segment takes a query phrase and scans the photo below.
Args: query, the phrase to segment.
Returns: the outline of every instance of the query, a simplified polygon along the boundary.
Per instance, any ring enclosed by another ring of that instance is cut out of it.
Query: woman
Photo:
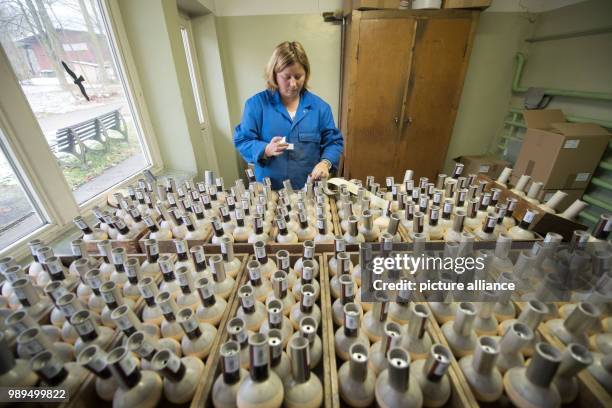
[[[337,168],[343,148],[343,137],[335,125],[330,106],[320,98],[307,90],[310,68],[309,61],[300,42],[283,42],[276,47],[266,68],[265,75],[268,89],[253,96],[246,101],[241,123],[235,128],[234,144],[246,161],[255,165],[255,175],[258,182],[269,176],[274,190],[281,189],[283,180],[290,179],[293,188],[302,188],[309,174],[314,179],[327,178],[332,168]]]

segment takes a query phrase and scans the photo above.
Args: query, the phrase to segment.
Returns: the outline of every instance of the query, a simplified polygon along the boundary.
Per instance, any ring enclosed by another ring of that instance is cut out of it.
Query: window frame
[[[47,223],[33,232],[0,250],[0,257],[10,255],[19,260],[30,253],[26,243],[33,239],[40,239],[48,243],[74,228],[72,219],[78,215],[89,214],[94,205],[105,205],[109,191],[132,184],[141,176],[140,172],[105,190],[80,205],[76,201],[53,154],[50,149],[36,118],[26,98],[4,50],[0,46],[0,86],[3,90],[0,94],[0,122],[11,157],[20,170],[20,180],[37,203]],[[113,56],[121,71],[123,87],[140,133],[143,150],[150,164],[147,168],[154,174],[159,174],[163,169],[163,161],[157,140],[147,107],[117,0],[96,0],[102,11],[103,23],[109,35]]]

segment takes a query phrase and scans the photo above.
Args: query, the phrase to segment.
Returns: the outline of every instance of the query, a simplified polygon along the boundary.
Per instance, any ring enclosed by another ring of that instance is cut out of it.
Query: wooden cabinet
[[[348,16],[344,32],[342,93],[340,126],[346,141],[343,174],[347,178],[365,179],[367,175],[374,175],[379,182],[383,182],[385,176],[393,176],[401,182],[405,169],[414,169],[416,177],[425,176],[433,179],[442,169],[458,106],[479,12],[462,10],[420,11],[383,10],[379,11],[355,11]]]

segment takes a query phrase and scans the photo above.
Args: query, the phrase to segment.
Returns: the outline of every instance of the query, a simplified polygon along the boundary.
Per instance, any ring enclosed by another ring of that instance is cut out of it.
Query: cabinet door
[[[347,160],[345,176],[364,180],[367,175],[373,175],[380,183],[389,173],[399,141],[399,126],[404,94],[409,75],[413,40],[416,22],[415,18],[364,18],[359,21],[358,44],[356,74],[349,85],[351,94],[349,105],[348,120]]]
[[[432,180],[442,169],[453,127],[463,84],[464,74],[470,54],[472,31],[476,24],[476,19],[471,16],[457,17],[418,18],[413,59],[403,113],[401,120],[400,138],[395,159],[395,173],[403,174],[404,169],[413,169],[417,177],[425,176]]]

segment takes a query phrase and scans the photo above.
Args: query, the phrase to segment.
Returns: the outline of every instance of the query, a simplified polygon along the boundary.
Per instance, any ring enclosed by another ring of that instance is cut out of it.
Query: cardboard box
[[[568,194],[561,202],[557,208],[557,212],[563,212],[570,205],[576,200],[581,198],[584,193],[585,189],[579,189],[575,190],[560,190]],[[544,203],[550,199],[554,193],[559,190],[554,189],[548,190],[543,189],[541,191],[539,199],[541,203]]]
[[[467,176],[469,174],[482,174],[487,176],[492,179],[496,179],[504,168],[510,166],[510,163],[504,160],[494,157],[495,156],[477,155],[474,156],[471,155],[467,156],[461,156],[454,159],[454,161],[464,164],[463,176]]]
[[[443,8],[451,9],[458,8],[488,8],[491,4],[492,0],[444,0],[443,4]]]
[[[343,5],[343,9],[344,15],[350,14],[354,10],[382,9],[399,9],[400,4],[400,0],[344,0]]]
[[[522,174],[530,175],[533,180],[545,183],[543,189],[566,189],[579,190],[587,187],[594,171],[598,164],[608,145],[610,134],[599,125],[587,123],[568,123],[561,110],[525,110],[523,115],[528,128],[523,139],[522,146],[516,161],[511,179],[512,184],[516,183]]]

